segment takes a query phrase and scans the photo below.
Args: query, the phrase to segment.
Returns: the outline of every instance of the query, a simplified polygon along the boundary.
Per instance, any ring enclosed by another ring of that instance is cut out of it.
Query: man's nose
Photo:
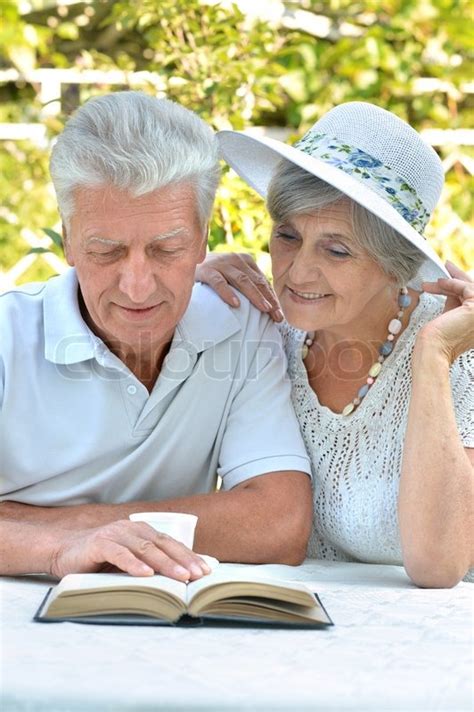
[[[156,281],[153,267],[149,259],[145,255],[129,257],[123,264],[120,276],[119,287],[122,293],[133,303],[138,305],[146,303],[156,290]]]

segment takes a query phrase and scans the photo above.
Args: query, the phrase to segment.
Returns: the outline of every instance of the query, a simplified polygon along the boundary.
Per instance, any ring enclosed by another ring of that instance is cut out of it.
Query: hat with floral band
[[[264,198],[273,172],[281,159],[288,160],[333,186],[388,224],[423,253],[425,259],[417,275],[416,284],[449,275],[441,260],[423,236],[423,231],[440,196],[444,180],[443,166],[435,151],[425,143],[416,131],[392,113],[369,103],[361,102],[350,102],[339,105],[327,113],[293,146],[265,137],[255,137],[245,133],[226,130],[217,133],[222,156],[237,173]]]

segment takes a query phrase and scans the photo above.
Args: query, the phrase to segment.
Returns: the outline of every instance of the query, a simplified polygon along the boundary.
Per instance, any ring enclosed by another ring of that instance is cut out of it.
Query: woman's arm
[[[463,279],[439,280],[437,286],[426,286],[426,291],[447,294],[449,302],[448,310],[428,324],[418,333],[412,359],[412,392],[404,448],[399,497],[399,520],[404,563],[408,574],[417,585],[424,587],[448,587],[456,585],[474,563],[473,533],[474,529],[474,481],[473,476],[474,450],[463,447],[457,428],[450,381],[450,366],[459,355],[474,346],[474,285],[466,280],[462,272]]]

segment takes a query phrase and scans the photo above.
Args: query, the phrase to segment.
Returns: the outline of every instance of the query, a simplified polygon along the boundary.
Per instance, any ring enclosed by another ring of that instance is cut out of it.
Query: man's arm
[[[200,557],[172,538],[156,531],[146,523],[120,520],[102,526],[84,529],[66,529],[53,523],[25,521],[21,515],[24,505],[11,506],[9,516],[0,518],[0,574],[7,575],[34,573],[48,573],[60,578],[69,573],[91,573],[116,569],[126,572],[133,576],[150,576],[157,573],[182,581],[195,580],[210,572],[210,568]],[[30,511],[40,514],[41,508],[29,507]],[[14,519],[15,511],[20,518]]]
[[[93,504],[51,508],[26,505],[8,501],[0,504],[0,534],[1,574],[43,571],[60,575],[70,572],[68,566],[80,559],[82,565],[103,565],[97,558],[119,566],[104,549],[102,528],[128,518],[130,513],[142,511],[172,511],[192,513],[199,517],[195,538],[194,549],[226,561],[253,563],[274,563],[299,564],[304,559],[312,522],[312,496],[310,478],[302,472],[274,472],[249,479],[230,490],[154,502],[144,501],[119,504]],[[128,538],[121,531],[122,539],[113,542],[128,551],[132,551],[134,558],[153,566],[155,560],[141,555],[140,544],[128,545]],[[97,544],[97,538],[102,546],[90,562],[81,560],[87,548]],[[167,570],[176,563],[176,550],[165,552]],[[181,563],[189,567],[194,561],[184,559],[180,549]],[[125,529],[141,523],[120,522]],[[127,557],[133,568],[139,565]],[[163,561],[159,559],[160,569],[163,573]],[[107,529],[106,542],[112,537]],[[126,553],[120,552],[122,562]]]

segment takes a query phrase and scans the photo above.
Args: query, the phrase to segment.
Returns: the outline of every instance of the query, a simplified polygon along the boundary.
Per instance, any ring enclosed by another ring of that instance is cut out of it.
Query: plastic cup
[[[142,521],[147,523],[157,531],[164,533],[183,543],[187,547],[192,550],[193,546],[195,528],[199,517],[195,515],[185,513],[165,512],[142,512],[132,514],[128,517],[132,521]]]

